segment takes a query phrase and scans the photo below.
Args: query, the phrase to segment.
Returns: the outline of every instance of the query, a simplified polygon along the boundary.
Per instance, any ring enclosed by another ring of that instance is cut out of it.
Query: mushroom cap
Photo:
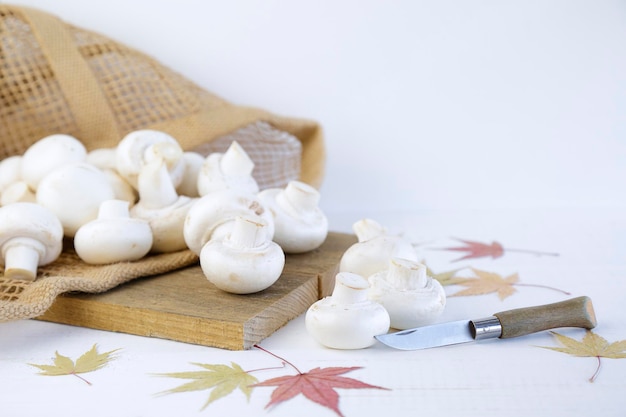
[[[91,264],[105,264],[137,260],[145,256],[151,249],[153,242],[152,232],[149,223],[140,219],[124,217],[118,218],[98,219],[88,222],[78,229],[74,238],[74,247],[79,257],[85,262]]]
[[[35,203],[23,202],[16,202],[0,208],[0,248],[13,239],[32,239],[40,243],[39,247],[43,247],[45,250],[39,254],[39,265],[45,265],[52,262],[58,258],[62,250],[63,232],[62,224],[53,212]]]
[[[103,201],[110,200],[115,198],[113,190],[106,176],[101,170],[90,164],[82,162],[62,166],[49,173],[40,182],[36,195],[37,203],[51,210],[61,220],[66,236],[73,237],[79,227],[97,217],[99,206]]]
[[[21,167],[21,179],[27,183],[33,190],[37,189],[40,182],[44,177],[57,168],[70,163],[81,162],[86,159],[87,151],[85,147],[79,140],[72,136],[64,134],[55,134],[43,138],[33,144],[26,150],[22,156]]]
[[[137,188],[137,178],[143,166],[152,160],[156,157],[160,157],[166,160],[170,176],[174,185],[177,186],[183,178],[185,163],[182,157],[183,151],[179,143],[176,139],[164,132],[155,130],[145,129],[129,132],[118,144],[116,148],[116,166],[118,173],[128,181],[133,187]]]
[[[20,180],[21,162],[22,156],[18,155],[17,156],[13,156],[0,160],[0,194],[7,187],[16,181]]]
[[[267,234],[270,240],[274,233],[274,222],[271,214],[255,195],[235,189],[227,189],[210,193],[198,199],[187,215],[184,226],[184,238],[187,245],[194,253],[199,254],[205,244],[214,237],[214,233],[219,229],[221,238],[228,233],[236,218],[240,216],[259,216],[267,225]]]
[[[383,306],[373,301],[362,299],[361,293],[366,291],[368,285],[367,280],[357,274],[349,273],[338,273],[336,279],[336,284],[332,295],[316,302],[307,311],[305,317],[305,325],[309,334],[321,344],[327,347],[338,349],[362,349],[373,345],[376,341],[374,336],[385,333],[389,330],[390,320],[389,315]]]
[[[273,188],[264,190],[258,193],[258,197],[273,215],[275,226],[274,241],[280,245],[286,253],[301,253],[317,249],[325,240],[328,233],[328,219],[318,206],[319,192],[307,184],[297,181],[291,181],[285,189]]]
[[[368,298],[381,304],[389,313],[391,320],[391,327],[398,329],[409,329],[432,323],[436,318],[442,314],[446,304],[446,297],[444,288],[437,280],[426,275],[426,267],[419,263],[403,259],[393,258],[391,262],[389,269],[371,275],[368,280],[370,284],[368,292]]]
[[[242,294],[256,293],[269,287],[278,280],[283,270],[285,262],[285,255],[281,248],[274,242],[266,240],[264,244],[254,247],[242,249],[233,245],[229,245],[226,240],[212,240],[206,243],[200,252],[200,262],[202,270],[207,279],[218,288],[229,293]]]
[[[364,277],[368,277],[373,274],[387,269],[392,258],[402,258],[414,261],[418,261],[418,254],[411,242],[401,236],[393,235],[380,235],[367,240],[355,243],[346,250],[342,256],[339,267],[340,271],[354,272]]]

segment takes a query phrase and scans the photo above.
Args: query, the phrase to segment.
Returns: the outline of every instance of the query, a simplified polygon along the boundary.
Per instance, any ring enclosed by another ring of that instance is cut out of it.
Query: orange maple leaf
[[[271,386],[278,387],[272,392],[270,402],[266,405],[266,409],[290,399],[300,394],[304,395],[308,399],[332,410],[341,417],[343,416],[338,407],[339,400],[339,396],[335,389],[337,388],[352,389],[380,389],[387,390],[384,388],[364,383],[355,379],[339,376],[341,375],[360,368],[361,367],[339,367],[319,368],[319,367],[304,373],[298,371],[298,374],[273,378],[263,382],[252,385],[252,387]]]

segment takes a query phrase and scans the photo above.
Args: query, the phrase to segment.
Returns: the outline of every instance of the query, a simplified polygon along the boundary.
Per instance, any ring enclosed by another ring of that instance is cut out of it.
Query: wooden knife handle
[[[577,327],[591,329],[595,327],[597,323],[592,303],[588,297],[583,296],[560,302],[539,306],[515,309],[493,314],[500,320],[502,331],[500,338],[509,338],[521,336],[545,330],[563,327]]]

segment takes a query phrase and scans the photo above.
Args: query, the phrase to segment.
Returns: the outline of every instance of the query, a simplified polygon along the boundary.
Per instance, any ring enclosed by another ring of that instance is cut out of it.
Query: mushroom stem
[[[368,282],[362,277],[356,274],[347,272],[342,272],[337,274],[332,296],[337,302],[339,304],[351,304],[366,301],[367,297]]]
[[[175,203],[179,197],[167,169],[166,163],[163,158],[157,158],[144,166],[138,176],[138,188],[140,199],[145,208],[159,208],[171,205]]]
[[[353,224],[353,230],[359,242],[367,241],[378,236],[385,235],[387,232],[386,228],[381,225],[377,222],[371,219],[362,219]]]
[[[228,239],[228,243],[234,247],[240,249],[254,248],[259,246],[267,239],[263,232],[265,226],[264,224],[251,219],[239,216],[235,220],[233,229]]]
[[[107,200],[102,202],[99,208],[98,215],[99,220],[107,219],[111,219],[124,218],[130,217],[129,212],[129,202],[122,200]]]
[[[220,168],[225,175],[240,176],[250,176],[254,168],[254,163],[238,142],[234,140],[222,157],[220,164]]]
[[[4,276],[10,279],[35,280],[40,259],[41,253],[45,252],[45,248],[41,243],[34,239],[22,237],[17,237],[6,242],[3,248],[3,255],[5,259],[5,267]]]
[[[398,258],[395,258],[391,260],[389,269],[386,277],[386,281],[395,288],[399,290],[413,290],[426,287],[428,283],[428,278],[426,268],[423,264],[419,264]]]

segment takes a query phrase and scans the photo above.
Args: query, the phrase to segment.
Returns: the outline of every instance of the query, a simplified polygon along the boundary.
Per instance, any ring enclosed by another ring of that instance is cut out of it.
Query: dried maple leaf
[[[464,246],[443,248],[443,250],[466,252],[466,255],[453,261],[453,262],[467,259],[471,259],[485,257],[490,257],[494,259],[498,258],[504,255],[506,249],[498,242],[494,241],[489,244],[468,240],[460,239],[456,239],[464,244]],[[557,253],[540,252],[521,249],[515,249],[507,248],[506,252],[517,252],[533,254],[539,256],[543,255],[552,256],[558,256]]]
[[[97,346],[95,343],[92,348],[77,359],[75,363],[68,357],[59,354],[57,350],[55,353],[54,365],[48,365],[28,364],[38,368],[42,371],[38,374],[49,376],[74,375],[91,386],[91,383],[77,374],[91,372],[97,370],[105,366],[110,360],[114,359],[113,353],[119,349],[99,354],[97,351]]]
[[[588,380],[593,383],[600,371],[601,363],[601,358],[611,358],[613,359],[626,358],[626,340],[610,343],[602,337],[587,329],[585,336],[579,341],[555,332],[551,332],[564,347],[552,347],[540,346],[540,347],[560,352],[579,357],[593,357],[597,358],[597,367],[595,372]]]
[[[202,408],[203,411],[208,405],[217,400],[228,395],[238,388],[246,397],[249,401],[252,390],[251,386],[259,380],[241,368],[238,364],[231,362],[231,366],[223,365],[212,365],[206,364],[194,363],[192,364],[205,369],[204,371],[197,371],[156,374],[161,376],[184,379],[191,379],[192,381],[175,388],[159,393],[160,394],[166,394],[195,391],[204,390],[212,390],[208,399]]]
[[[277,377],[252,385],[255,387],[264,387],[273,386],[278,387],[272,392],[270,402],[265,406],[268,408],[288,400],[300,394],[314,402],[332,410],[341,417],[343,416],[338,407],[339,399],[339,394],[334,390],[338,388],[351,389],[362,389],[366,388],[387,390],[384,388],[364,383],[355,379],[339,376],[341,375],[360,368],[361,367],[339,367],[319,368],[303,373],[299,371],[297,375]]]
[[[472,271],[476,274],[477,278],[468,278],[456,283],[467,288],[452,295],[453,296],[457,296],[480,295],[492,293],[497,293],[500,299],[503,300],[516,292],[516,289],[512,286],[517,283],[519,279],[518,274],[513,274],[503,278],[501,275],[495,273],[479,270],[472,268]]]
[[[557,288],[539,284],[532,284],[520,283],[518,274],[514,274],[504,277],[496,273],[470,268],[477,277],[475,278],[459,278],[453,284],[468,287],[450,296],[463,296],[480,295],[492,293],[497,293],[500,299],[503,300],[516,292],[515,286],[535,287],[547,289],[560,292],[566,295],[570,295],[570,293]]]

